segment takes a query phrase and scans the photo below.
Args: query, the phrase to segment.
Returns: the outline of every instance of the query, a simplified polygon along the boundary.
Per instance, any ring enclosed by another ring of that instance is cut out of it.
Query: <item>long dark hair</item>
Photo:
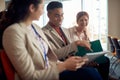
[[[14,23],[16,23],[22,20],[28,16],[29,14],[29,7],[32,3],[36,9],[38,8],[38,4],[42,3],[43,0],[11,0],[11,1],[5,11],[3,15],[2,16],[1,14],[2,18],[0,21],[0,47],[2,44],[2,36],[5,29],[10,25]]]

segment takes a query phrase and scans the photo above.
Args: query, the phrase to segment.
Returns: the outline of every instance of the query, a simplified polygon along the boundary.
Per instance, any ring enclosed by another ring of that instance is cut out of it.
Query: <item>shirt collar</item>
[[[56,30],[56,29],[60,29],[60,27],[58,27],[52,23],[51,22],[47,23],[53,28]]]

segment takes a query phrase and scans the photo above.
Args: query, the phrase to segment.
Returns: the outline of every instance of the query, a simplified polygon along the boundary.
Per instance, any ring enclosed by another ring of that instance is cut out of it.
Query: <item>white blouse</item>
[[[82,32],[81,32],[80,36],[78,32],[79,31],[77,31],[75,26],[71,28],[68,28],[68,31],[66,35],[71,43],[72,42],[79,40],[89,40],[89,39],[86,33]]]

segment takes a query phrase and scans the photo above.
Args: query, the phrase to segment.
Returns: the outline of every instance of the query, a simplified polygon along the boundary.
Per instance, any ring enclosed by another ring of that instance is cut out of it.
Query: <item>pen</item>
[[[91,52],[94,52],[92,51],[94,50],[90,49]]]

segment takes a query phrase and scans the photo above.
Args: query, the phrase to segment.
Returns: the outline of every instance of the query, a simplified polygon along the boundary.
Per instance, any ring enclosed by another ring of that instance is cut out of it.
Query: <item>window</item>
[[[89,30],[92,35],[91,36],[91,40],[100,39],[103,47],[103,49],[107,49],[107,36],[106,36],[108,32],[107,29],[108,31],[107,22],[107,0],[91,0],[93,1],[89,0],[83,0],[83,10],[87,11],[88,12],[90,17],[89,24]]]

